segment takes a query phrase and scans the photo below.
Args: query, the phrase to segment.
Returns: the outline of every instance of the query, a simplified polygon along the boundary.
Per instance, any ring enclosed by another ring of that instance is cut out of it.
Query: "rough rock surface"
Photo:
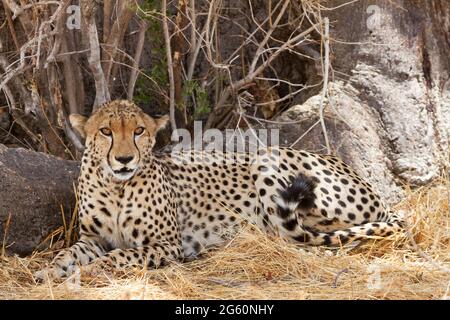
[[[21,255],[29,254],[54,230],[63,225],[61,207],[64,211],[67,222],[69,220],[75,204],[74,185],[80,168],[77,162],[64,160],[44,154],[19,148],[10,148],[0,145],[0,244],[4,238],[8,253],[17,253]],[[5,237],[6,222],[11,215],[10,223]]]
[[[381,0],[373,1],[364,0],[330,11],[329,17],[332,22],[331,35],[333,39],[338,39],[333,44],[333,69],[339,71],[336,77],[343,78],[356,89],[355,94],[372,115],[374,121],[378,123],[378,135],[382,142],[382,149],[391,164],[389,169],[405,183],[416,185],[426,184],[438,176],[439,172],[448,162],[450,123],[449,77],[450,71],[448,32],[450,25],[450,8],[447,3],[439,1],[423,1],[402,0],[395,3]],[[344,2],[335,0],[329,3],[329,7],[336,7]]]
[[[445,2],[435,1],[426,2],[403,0],[394,2],[379,0],[363,0],[351,3],[340,0],[329,0],[326,7],[337,9],[324,12],[323,17],[328,16],[331,24],[330,28],[332,55],[331,60],[332,68],[330,88],[330,101],[326,101],[326,122],[331,143],[335,152],[356,168],[361,174],[369,179],[390,202],[398,201],[402,195],[400,184],[423,185],[435,179],[449,163],[450,105],[450,69],[448,33],[450,26],[450,7]],[[287,110],[275,121],[300,121],[300,124],[279,126],[285,144],[292,144],[317,122],[320,95],[311,97],[303,104]],[[294,146],[326,153],[321,125],[317,125]]]
[[[383,140],[378,136],[382,128],[378,122],[374,120],[374,115],[366,103],[357,99],[358,92],[349,84],[338,83],[330,83],[330,95],[332,99],[332,105],[325,101],[328,106],[325,110],[324,118],[328,136],[333,153],[337,155],[350,165],[363,177],[373,184],[388,202],[392,203],[398,201],[404,193],[397,185],[395,176],[391,170],[392,164],[384,152]],[[270,128],[278,128],[280,132],[280,144],[319,153],[326,153],[324,136],[319,120],[319,109],[321,96],[317,94],[301,105],[294,106],[275,119],[282,123],[288,123],[283,125],[271,125]]]

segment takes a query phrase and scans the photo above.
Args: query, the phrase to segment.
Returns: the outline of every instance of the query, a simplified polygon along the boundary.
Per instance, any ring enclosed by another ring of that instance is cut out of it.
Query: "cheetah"
[[[132,266],[155,268],[171,262],[194,258],[205,249],[220,246],[236,231],[243,222],[252,223],[268,233],[280,236],[294,242],[309,245],[337,246],[353,240],[362,240],[371,236],[387,236],[402,230],[402,218],[388,209],[369,184],[361,179],[350,167],[334,156],[324,156],[304,151],[280,147],[262,148],[253,154],[192,151],[168,154],[152,152],[157,132],[166,126],[169,117],[152,118],[130,101],[116,100],[103,105],[88,118],[74,114],[70,116],[71,125],[85,138],[85,150],[83,155],[78,185],[79,203],[79,240],[72,246],[59,252],[49,267],[36,273],[37,279],[65,277],[71,274],[80,266],[97,263],[116,269]]]

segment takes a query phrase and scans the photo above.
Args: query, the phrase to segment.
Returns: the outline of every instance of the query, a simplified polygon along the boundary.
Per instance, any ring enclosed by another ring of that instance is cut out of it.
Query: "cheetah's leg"
[[[35,273],[35,277],[37,280],[46,281],[48,278],[53,279],[57,279],[62,277],[71,275],[79,265],[84,265],[103,255],[107,252],[107,246],[103,244],[101,240],[97,238],[85,236],[81,236],[80,240],[75,244],[69,248],[59,252],[52,262],[49,268],[41,270]]]
[[[95,261],[92,265],[93,269],[98,266],[102,268],[110,268],[115,270],[119,270],[125,267],[134,266],[141,267],[156,268],[166,264],[172,261],[178,261],[182,259],[182,252],[181,245],[177,245],[166,242],[161,242],[154,245],[123,249],[114,249],[109,252]],[[89,265],[88,268],[82,268],[85,270],[89,270]]]

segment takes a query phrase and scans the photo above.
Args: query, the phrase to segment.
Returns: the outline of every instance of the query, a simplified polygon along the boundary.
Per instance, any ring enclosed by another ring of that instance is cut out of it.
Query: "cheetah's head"
[[[77,114],[70,115],[70,122],[75,130],[80,133],[82,137],[86,138],[86,150],[85,155],[88,154],[95,165],[102,166],[118,180],[128,180],[134,175],[150,152],[155,143],[156,134],[160,129],[164,128],[168,121],[168,115],[155,119],[146,114],[138,107],[130,101],[122,100],[115,100],[102,106],[88,118]]]

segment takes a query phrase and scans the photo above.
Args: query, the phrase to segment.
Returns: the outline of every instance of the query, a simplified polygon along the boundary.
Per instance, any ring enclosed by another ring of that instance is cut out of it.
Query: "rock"
[[[414,185],[423,185],[433,180],[448,163],[450,124],[450,114],[449,85],[450,61],[447,56],[450,49],[447,37],[450,24],[450,7],[448,2],[420,2],[408,0],[402,0],[398,2],[362,0],[333,10],[328,13],[332,26],[330,30],[331,38],[341,40],[332,45],[333,53],[332,65],[334,70],[338,71],[355,90],[354,95],[367,109],[377,126],[377,137],[381,140],[382,150],[390,164],[389,168],[393,174],[401,179],[403,183]],[[343,3],[339,0],[330,0],[329,6],[336,7]]]
[[[63,225],[62,210],[65,214],[66,221],[69,221],[75,205],[74,185],[79,171],[79,166],[77,162],[64,160],[44,154],[19,148],[10,148],[0,145],[0,243],[4,240],[7,253],[16,253],[23,255],[31,253],[53,231]],[[8,229],[6,225],[9,216],[11,217]],[[7,228],[7,235],[3,234]]]
[[[391,171],[392,165],[384,152],[385,148],[378,134],[382,129],[379,123],[374,120],[374,115],[366,103],[358,99],[356,90],[349,84],[345,85],[341,82],[329,83],[330,95],[332,99],[331,105],[325,100],[326,107],[324,117],[327,133],[333,154],[337,155],[350,165],[363,177],[370,182],[389,203],[397,202],[403,195],[403,191],[397,184],[397,178]],[[321,95],[310,97],[304,104],[293,106],[276,118],[276,122],[287,123],[282,125],[270,125],[271,130],[275,128],[280,130],[280,145],[291,146],[298,149],[303,149],[323,154],[327,153],[324,136],[319,120],[319,108]]]
[[[364,0],[346,4],[340,0],[329,0],[326,6],[337,9],[324,12],[322,17],[327,16],[331,22],[330,33],[332,54],[331,63],[330,103],[326,102],[326,125],[333,150],[376,186],[388,202],[395,202],[403,196],[401,185],[424,185],[438,177],[448,164],[448,155],[450,135],[450,61],[447,56],[450,49],[447,37],[450,20],[448,2],[422,2],[403,0],[397,2]],[[303,138],[296,147],[325,153],[322,129],[319,124],[305,134],[317,121],[320,95],[315,95],[284,112],[276,121],[301,121],[294,125],[276,126],[282,130],[280,135],[286,144],[291,144],[304,134]]]

